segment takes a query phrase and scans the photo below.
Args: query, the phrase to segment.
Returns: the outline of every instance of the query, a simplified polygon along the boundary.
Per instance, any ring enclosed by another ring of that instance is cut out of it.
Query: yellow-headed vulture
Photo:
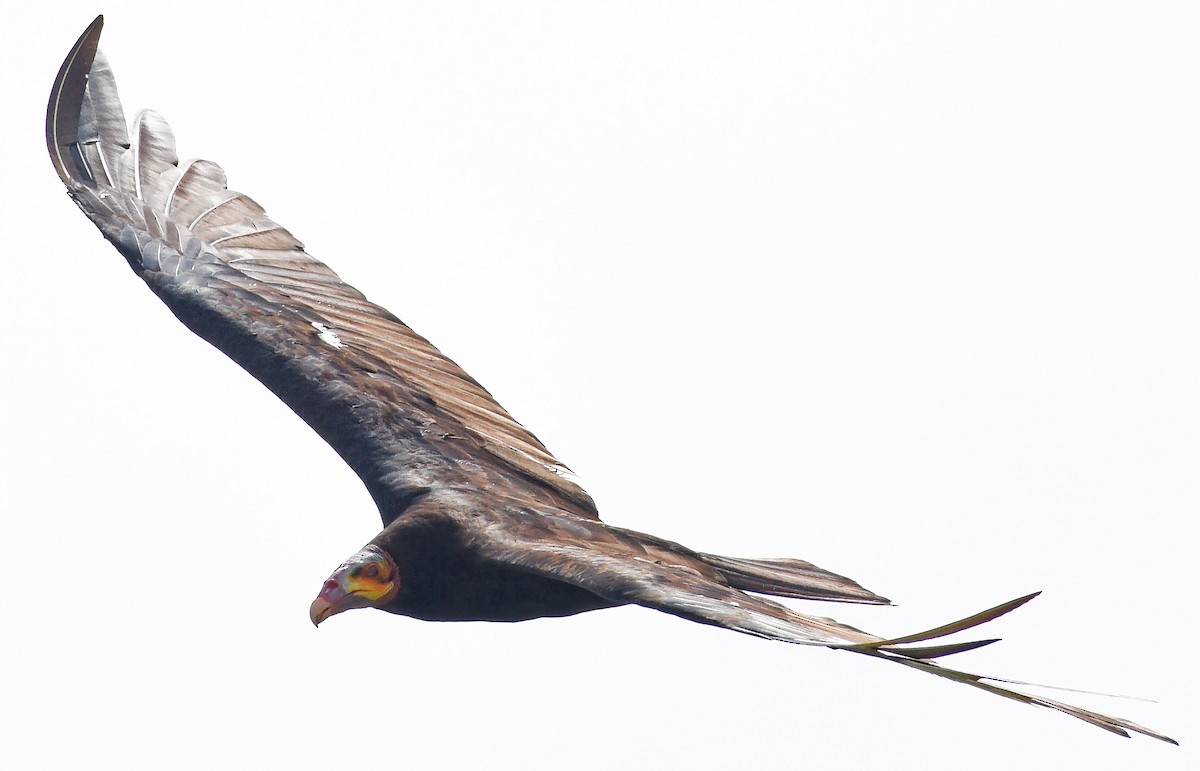
[[[846,650],[894,662],[1015,700],[1055,709],[1123,736],[1132,731],[1171,742],[1161,734],[1126,721],[1011,690],[1000,681],[940,666],[932,660],[994,642],[928,643],[986,622],[1027,602],[1031,595],[923,633],[887,640],[822,617],[806,615],[757,595],[862,603],[888,603],[851,580],[796,559],[737,559],[696,552],[671,541],[603,524],[590,497],[537,438],[512,418],[483,387],[408,326],[343,281],[250,198],[227,188],[224,171],[209,160],[178,161],[172,130],[159,114],[143,110],[127,129],[112,72],[97,47],[103,20],[97,17],[68,54],[52,89],[46,125],[49,153],[71,197],[153,291],[188,328],[217,347],[277,395],[339,453],[364,482],[380,511],[384,528],[328,578],[309,611],[314,624],[353,608],[375,608],[420,619],[514,621],[634,604],[743,633],[780,641]]]

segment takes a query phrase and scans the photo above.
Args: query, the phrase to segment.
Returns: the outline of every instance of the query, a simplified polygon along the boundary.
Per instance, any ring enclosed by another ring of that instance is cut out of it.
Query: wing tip
[[[1041,590],[1025,595],[956,621],[918,633],[881,641],[871,646],[878,648],[908,644],[943,637],[990,622],[1023,606],[1041,594]]]
[[[70,185],[73,179],[72,170],[64,154],[64,147],[74,141],[73,134],[78,131],[80,113],[89,72],[98,50],[98,44],[105,18],[100,13],[89,25],[79,37],[62,63],[53,85],[47,107],[46,128],[47,148],[56,171],[64,183]]]
[[[986,676],[942,667],[930,660],[976,649],[998,641],[992,639],[918,647],[898,647],[911,643],[940,638],[985,624],[1021,607],[1042,593],[1038,591],[1017,598],[951,623],[912,635],[858,645],[836,646],[851,651],[889,660],[945,678],[963,683],[1012,700],[1053,709],[1103,729],[1111,733],[1129,738],[1133,732],[1177,746],[1180,742],[1170,737],[1127,720],[1106,715],[1039,696],[1031,695],[999,685],[1022,685],[1060,690],[1075,690]]]

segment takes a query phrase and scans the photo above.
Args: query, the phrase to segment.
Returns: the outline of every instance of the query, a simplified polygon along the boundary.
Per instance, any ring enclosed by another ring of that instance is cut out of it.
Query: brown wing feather
[[[344,282],[327,266],[306,253],[299,239],[270,219],[256,202],[227,188],[223,171],[208,160],[179,164],[170,127],[158,114],[145,110],[134,120],[131,143],[110,69],[96,47],[103,21],[99,17],[78,41],[59,73],[48,110],[47,139],[54,166],[83,210],[179,318],[266,384],[322,435],[365,480],[387,523],[407,496],[431,486],[472,484],[562,507],[578,517],[599,518],[592,499],[534,435],[515,421],[480,384],[404,323]]]
[[[1016,609],[1038,595],[1031,594],[923,632],[886,640],[828,618],[805,614],[716,581],[707,575],[708,563],[696,564],[683,554],[672,560],[656,559],[646,553],[635,539],[624,538],[614,529],[584,531],[551,511],[526,512],[509,510],[497,517],[477,516],[472,522],[481,532],[476,544],[481,555],[501,563],[520,566],[523,570],[575,584],[613,602],[637,604],[694,621],[776,641],[830,647],[890,661],[1021,703],[1049,708],[1128,738],[1130,731],[1175,744],[1175,739],[1129,721],[1010,689],[1007,685],[1030,685],[949,668],[929,660],[960,653],[997,642],[993,639],[908,648],[907,643],[931,640],[978,627]]]

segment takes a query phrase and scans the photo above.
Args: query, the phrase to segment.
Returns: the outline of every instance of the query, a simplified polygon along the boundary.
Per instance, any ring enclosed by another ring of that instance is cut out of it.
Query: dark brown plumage
[[[361,477],[379,509],[385,528],[330,576],[310,611],[314,624],[346,609],[373,607],[422,619],[516,621],[636,603],[702,623],[775,640],[836,648],[889,660],[1019,701],[1050,707],[1119,734],[1134,732],[1172,741],[1134,723],[1009,690],[994,680],[938,666],[931,659],[969,650],[994,640],[915,646],[990,621],[1031,599],[1033,594],[927,632],[889,640],[749,594],[860,603],[888,602],[853,581],[799,560],[737,559],[699,553],[667,540],[603,524],[591,498],[540,442],[497,404],[485,389],[405,324],[342,281],[249,198],[227,189],[222,169],[207,161],[178,162],[170,127],[156,113],[140,112],[128,134],[111,70],[96,48],[103,21],[98,18],[76,43],[55,81],[47,116],[47,142],[54,166],[77,204],[179,319],[261,381],[318,432]]]

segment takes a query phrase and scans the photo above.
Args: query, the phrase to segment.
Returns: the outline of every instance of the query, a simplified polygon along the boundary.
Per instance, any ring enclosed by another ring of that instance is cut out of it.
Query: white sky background
[[[1192,3],[565,3],[364,5],[128,2],[13,4],[1,26],[5,367],[0,575],[6,588],[0,643],[0,767],[16,769],[411,768],[429,769],[792,768],[1198,768],[1195,582],[1200,485],[1200,10]],[[363,486],[317,436],[261,386],[173,319],[66,198],[43,150],[44,105],[56,68],[78,34],[99,10],[108,16],[104,39],[128,112],[154,106],[174,124],[182,157],[209,156],[321,258],[456,359],[584,479],[607,521],[730,555],[797,556],[856,578],[900,607],[806,606],[885,635],[914,632],[1040,588],[1046,595],[988,630],[1006,641],[954,660],[974,671],[1156,698],[1159,704],[1079,697],[1075,701],[1173,733],[1185,746],[1114,738],[1074,720],[850,655],[765,642],[633,608],[513,625],[437,625],[360,610],[313,630],[305,610],[328,573],[380,528]]]

